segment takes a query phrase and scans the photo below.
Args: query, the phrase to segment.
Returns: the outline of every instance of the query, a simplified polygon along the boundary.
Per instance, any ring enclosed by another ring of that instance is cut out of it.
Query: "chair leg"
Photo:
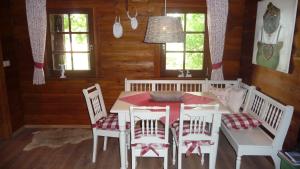
[[[177,157],[178,161],[178,167],[176,168],[181,169],[182,167],[182,154],[180,148],[178,148],[178,153]]]
[[[106,151],[107,147],[107,136],[105,136],[104,139],[103,147],[103,151]]]
[[[173,143],[172,147],[173,145],[173,151],[172,149],[173,153],[172,151],[173,155],[172,164],[175,165],[176,161],[176,143],[173,137]]]
[[[168,153],[167,151],[164,157],[164,169],[167,169],[168,167]]]
[[[134,169],[136,168],[136,158],[134,154],[134,152],[132,152],[132,164],[131,168]]]
[[[127,136],[127,149],[130,150],[130,133],[128,131]]]
[[[279,157],[278,157],[276,153],[275,153],[271,156],[272,158],[274,163],[275,169],[280,169],[280,161],[281,161]]]
[[[216,164],[217,152],[217,144],[215,144],[214,146],[213,144],[213,149],[212,150],[209,154],[209,169],[215,169]]]
[[[241,156],[237,156],[236,163],[236,169],[240,169],[241,161]]]
[[[212,153],[210,153],[209,156],[209,169],[215,169],[216,163],[216,154]]]
[[[97,151],[98,137],[97,135],[94,135],[93,140],[93,151],[92,162],[95,163],[96,159]]]
[[[128,151],[126,151],[125,154],[125,159],[126,165],[125,163],[127,169],[128,167]]]

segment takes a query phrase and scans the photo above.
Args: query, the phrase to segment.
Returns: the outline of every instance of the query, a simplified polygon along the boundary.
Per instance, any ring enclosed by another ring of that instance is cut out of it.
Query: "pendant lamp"
[[[184,40],[184,36],[181,23],[181,18],[177,17],[166,16],[166,0],[165,1],[165,15],[163,16],[153,16],[149,17],[147,29],[145,37],[144,42],[149,43],[176,43],[183,42]]]

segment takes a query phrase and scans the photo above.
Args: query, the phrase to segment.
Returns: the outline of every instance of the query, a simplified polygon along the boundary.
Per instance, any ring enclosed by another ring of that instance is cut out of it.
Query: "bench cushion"
[[[222,117],[222,124],[223,122],[225,126],[230,129],[242,129],[255,128],[262,124],[261,123],[261,122],[247,113],[234,113],[230,114],[224,114]]]

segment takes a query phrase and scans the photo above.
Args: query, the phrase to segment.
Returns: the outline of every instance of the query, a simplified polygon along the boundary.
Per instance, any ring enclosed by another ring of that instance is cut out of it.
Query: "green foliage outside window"
[[[185,35],[185,40],[183,44],[177,43],[166,43],[166,70],[175,70],[179,69],[192,70],[203,70],[204,56],[205,22],[205,14],[199,13],[172,13],[167,16],[180,17],[182,22],[183,28]],[[182,45],[184,50],[180,50]]]

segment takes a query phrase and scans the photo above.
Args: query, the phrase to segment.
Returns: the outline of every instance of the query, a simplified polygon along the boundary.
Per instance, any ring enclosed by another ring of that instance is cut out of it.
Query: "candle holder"
[[[61,72],[60,78],[63,78],[61,79],[66,78],[65,73],[65,65],[63,64],[59,64],[60,68],[60,74]]]

